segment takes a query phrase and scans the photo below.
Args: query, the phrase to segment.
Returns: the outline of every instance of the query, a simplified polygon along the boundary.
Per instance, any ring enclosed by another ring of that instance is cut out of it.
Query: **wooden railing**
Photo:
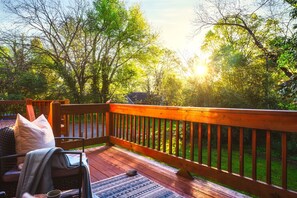
[[[26,111],[28,119],[31,120],[33,120],[42,114],[45,115],[45,116],[47,119],[50,113],[50,105],[54,100],[38,100],[26,99],[26,106],[27,111]],[[63,100],[55,100],[56,101],[62,104],[68,104],[71,102],[67,99]],[[29,107],[32,106],[32,108]]]
[[[262,197],[272,197],[276,196],[287,197],[296,197],[297,193],[288,188],[288,176],[291,176],[290,180],[296,180],[296,175],[290,175],[288,167],[288,137],[294,137],[296,141],[297,123],[297,111],[289,111],[254,110],[240,109],[221,109],[178,107],[138,106],[111,104],[109,110],[112,115],[112,126],[113,132],[110,137],[110,142],[143,154],[176,167],[190,173],[194,173],[198,175]],[[280,178],[273,179],[276,174],[272,171],[272,165],[280,164]],[[259,166],[265,165],[260,171],[265,171],[265,178],[261,181],[258,177]],[[259,155],[264,155],[264,163],[258,164]],[[292,152],[295,156],[290,156],[290,159],[296,159],[296,151]],[[245,166],[251,167],[250,173],[246,171]],[[275,159],[275,153],[279,153],[280,157]],[[296,165],[289,170],[295,171],[297,167]],[[237,161],[238,167],[234,167],[234,161]],[[272,146],[273,143],[281,145],[278,147]],[[249,163],[244,157],[250,156]],[[291,145],[297,144],[297,142],[291,142]],[[234,152],[238,153],[235,159]],[[226,154],[228,157],[221,157]]]
[[[38,100],[27,99],[25,100],[0,100],[0,120],[3,119],[16,119],[17,112],[27,117],[29,120],[33,121],[34,119],[42,114],[44,114],[46,118],[48,118],[50,111],[50,103],[55,100]],[[71,102],[67,99],[63,100],[56,100],[57,101],[62,104],[68,104]],[[28,108],[28,106],[32,106],[32,108]]]
[[[109,133],[110,129],[108,128],[106,123],[109,122],[108,115],[109,108],[109,104],[75,104],[77,105],[69,104],[61,104],[57,101],[52,104],[51,110],[52,120],[52,127],[56,138],[61,136],[68,137],[85,137],[85,145],[90,145],[104,143],[109,143]],[[76,141],[64,141],[60,142],[60,146],[67,149],[71,148],[75,148],[81,145]],[[64,131],[62,130],[61,125],[62,122],[61,117],[64,121],[65,125]]]
[[[22,113],[23,115],[26,111],[25,106],[25,100],[0,100],[0,120],[11,119],[15,119],[17,114],[18,113]]]
[[[295,145],[296,147],[297,111],[283,111],[261,110],[203,108],[153,106],[135,105],[111,104],[71,105],[61,105],[57,102],[53,107],[53,123],[58,123],[53,125],[54,132],[59,136],[61,116],[66,116],[68,125],[69,136],[79,135],[87,139],[87,144],[102,143],[114,144],[142,154],[180,169],[180,173],[191,173],[258,196],[263,197],[296,197],[296,170],[297,172]],[[71,142],[63,142],[68,148],[78,146]],[[275,166],[279,166],[276,170]]]
[[[85,137],[87,145],[105,143],[118,145],[168,164],[182,170],[178,173],[189,173],[206,178],[261,197],[297,197],[297,182],[296,178],[297,172],[297,111],[289,111],[230,109],[198,108],[111,104],[87,104],[83,105],[69,104],[61,104],[61,101],[57,101],[52,104],[48,113],[50,101],[42,103],[31,101],[38,117],[38,112],[46,112],[52,125],[55,136],[67,136],[72,137],[76,136]],[[24,113],[26,101],[0,101],[0,105],[4,106],[8,109],[5,114],[1,110],[2,120],[7,115],[13,116],[17,113]],[[62,141],[57,143],[66,148],[73,148],[81,146],[78,141]]]

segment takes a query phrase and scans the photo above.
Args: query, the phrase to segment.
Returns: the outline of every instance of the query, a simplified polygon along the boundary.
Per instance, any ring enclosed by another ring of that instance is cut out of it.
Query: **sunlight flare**
[[[208,66],[202,65],[198,65],[196,68],[196,69],[195,73],[200,76],[205,76],[206,75],[208,70],[207,67]]]

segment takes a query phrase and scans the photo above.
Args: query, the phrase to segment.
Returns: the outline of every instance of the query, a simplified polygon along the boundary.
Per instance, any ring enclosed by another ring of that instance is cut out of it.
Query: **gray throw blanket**
[[[43,149],[38,149],[30,152],[26,154],[25,160],[19,179],[17,188],[16,197],[19,198],[26,192],[27,192],[33,195],[38,191],[45,193],[53,189],[53,183],[51,177],[51,171],[52,167],[57,168],[64,168],[71,169],[77,167],[79,164],[79,160],[76,165],[70,164],[67,155],[52,155],[56,152],[60,152],[64,149],[58,148],[45,148]],[[88,198],[92,198],[92,194],[90,181],[88,164],[84,163],[83,162],[83,166],[82,197]]]

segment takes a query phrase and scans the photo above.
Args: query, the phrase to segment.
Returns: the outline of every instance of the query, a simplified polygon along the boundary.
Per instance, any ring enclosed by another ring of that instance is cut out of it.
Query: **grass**
[[[271,162],[271,181],[273,185],[281,186],[281,176],[282,172],[281,165],[281,159],[274,158]],[[297,181],[296,177],[297,173],[297,165],[292,162],[288,162],[287,169],[288,173],[287,177],[288,189],[292,190],[297,191]],[[260,154],[258,154],[257,159],[257,180],[261,181],[266,182],[266,159]],[[246,148],[244,154],[244,176],[252,178],[252,157],[250,149]],[[239,151],[234,149],[232,151],[232,172],[239,174]],[[228,153],[227,148],[223,147],[221,153],[221,170],[227,170],[228,166]],[[216,148],[212,148],[211,157],[211,167],[217,167],[217,152]],[[207,148],[204,146],[202,149],[202,163],[207,164],[207,160],[208,155]],[[198,148],[194,148],[194,161],[198,161]],[[190,160],[190,147],[187,148],[186,158]],[[180,156],[182,154],[180,151]]]
[[[282,176],[281,178],[282,171],[281,160],[277,153],[271,153],[271,180],[272,184],[277,186],[281,186]],[[257,145],[257,180],[264,182],[266,182],[266,168],[265,147]],[[297,181],[296,177],[297,173],[297,165],[296,160],[288,160],[287,165],[287,189],[297,191]],[[245,146],[244,151],[244,176],[251,178],[252,176],[252,154],[250,146]],[[239,170],[240,166],[239,162],[240,156],[239,150],[237,145],[233,145],[232,152],[232,172],[239,174]],[[227,145],[223,143],[221,150],[221,169],[227,171],[228,167],[228,154]],[[211,166],[215,168],[217,167],[217,150],[215,146],[213,146],[211,152]],[[207,148],[207,143],[203,143],[202,152],[202,164],[207,164],[208,153]],[[198,163],[198,147],[195,143],[194,148],[194,161]],[[186,154],[186,158],[190,160],[190,148],[189,143],[187,143]],[[172,143],[172,150],[174,156],[175,154],[175,138],[173,138]],[[169,141],[167,138],[166,143],[166,152],[169,153]],[[179,148],[179,156],[182,156],[181,142]],[[162,139],[160,149],[163,150]],[[152,148],[152,142],[150,142],[150,148]],[[142,145],[142,142],[139,143]],[[156,147],[157,149],[157,142]]]

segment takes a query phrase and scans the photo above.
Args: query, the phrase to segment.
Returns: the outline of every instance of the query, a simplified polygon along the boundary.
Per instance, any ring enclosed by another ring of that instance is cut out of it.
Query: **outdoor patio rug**
[[[160,198],[183,197],[176,193],[162,186],[143,176],[137,173],[135,176],[129,176],[125,174],[121,174],[116,176],[103,180],[93,183],[92,182],[92,187],[93,197],[98,198],[109,198],[113,197],[138,198]]]

